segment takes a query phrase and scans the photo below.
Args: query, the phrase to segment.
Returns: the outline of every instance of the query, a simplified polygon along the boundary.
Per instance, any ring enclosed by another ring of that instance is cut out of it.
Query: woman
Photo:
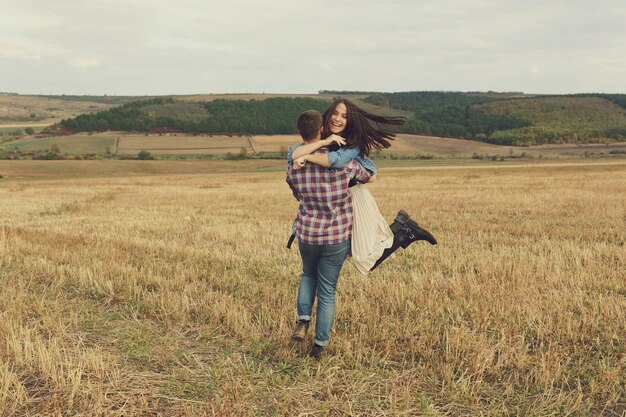
[[[338,99],[324,113],[324,130],[326,139],[315,143],[293,147],[291,153],[295,170],[301,167],[308,161],[331,169],[342,167],[352,159],[360,163],[375,177],[378,168],[368,156],[372,149],[381,150],[391,146],[390,142],[396,135],[392,132],[381,128],[380,125],[403,125],[406,119],[402,117],[387,117],[372,114],[360,108],[348,100]],[[404,210],[400,210],[393,224],[388,225],[378,209],[375,201],[363,184],[351,187],[353,202],[353,218],[352,257],[357,270],[364,275],[375,268],[400,246],[405,248],[415,240],[427,240],[433,245],[438,242],[429,232],[419,227]],[[315,150],[334,143],[347,146],[326,153],[312,154]]]

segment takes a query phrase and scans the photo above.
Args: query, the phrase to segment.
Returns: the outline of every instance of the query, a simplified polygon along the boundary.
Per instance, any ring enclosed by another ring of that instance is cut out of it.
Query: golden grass
[[[64,136],[35,138],[31,136],[24,137],[24,138],[6,143],[0,146],[0,149],[11,149],[18,148],[24,150],[40,150],[42,151],[51,149],[53,145],[57,145],[62,152],[70,153],[87,154],[91,153],[100,154],[104,154],[108,150],[114,153],[116,141],[119,136],[113,132],[109,132],[98,134],[79,134],[68,136]]]
[[[264,94],[262,93],[227,93],[225,94],[200,94],[181,96],[173,96],[176,100],[187,101],[192,101],[196,102],[201,101],[212,101],[217,99],[230,100],[255,100],[259,101],[271,98],[280,98],[284,97],[291,98],[309,98],[323,100],[330,102],[336,97],[332,94],[293,94],[271,93]],[[368,96],[367,94],[347,94],[347,98],[355,99],[364,98]]]
[[[46,150],[54,144],[58,145],[62,152],[83,154],[88,153],[105,154],[109,152],[120,155],[135,155],[143,149],[155,156],[192,155],[210,155],[239,154],[243,147],[248,155],[264,152],[285,152],[289,146],[302,142],[298,135],[262,135],[246,136],[174,134],[143,134],[123,132],[103,132],[99,133],[40,138],[27,137],[1,144],[0,149]],[[475,154],[483,155],[518,156],[524,153],[536,158],[540,156],[551,159],[566,158],[588,154],[608,156],[610,151],[626,152],[626,143],[575,145],[577,144],[546,145],[527,147],[500,146],[470,140],[401,134],[392,142],[392,146],[382,153],[413,156],[420,155],[432,155],[435,159],[468,158]]]
[[[4,181],[10,188],[28,186],[28,182],[16,180],[85,178],[138,176],[194,174],[214,174],[240,172],[272,170],[282,170],[285,164],[283,160],[267,160],[229,161],[225,160],[207,161],[190,160],[178,161],[164,161],[150,160],[146,161],[126,160],[88,160],[78,161],[60,160],[55,162],[36,160],[22,160],[10,161],[0,160],[0,175],[4,176]]]
[[[49,125],[80,114],[94,112],[112,107],[113,105],[93,102],[79,101],[61,100],[38,96],[18,95],[4,95],[0,94],[0,126],[6,125],[13,126],[22,124],[26,126],[32,126],[44,124]],[[34,114],[34,118],[30,116]]]
[[[0,414],[5,415],[455,415],[620,415],[625,411],[626,337],[625,164],[504,167],[382,169],[379,182],[369,186],[387,220],[403,207],[440,239],[439,245],[414,244],[363,279],[348,261],[340,278],[336,321],[328,358],[318,364],[306,357],[306,350],[287,342],[294,321],[299,265],[298,249],[283,249],[297,205],[286,186],[283,172],[218,173],[219,169],[175,174],[186,165],[173,164],[170,172],[158,171],[160,175],[28,180],[22,164],[22,179],[0,178]],[[0,174],[9,170],[13,162],[0,165]],[[257,168],[249,161],[239,167]],[[84,161],[109,163],[129,161]]]

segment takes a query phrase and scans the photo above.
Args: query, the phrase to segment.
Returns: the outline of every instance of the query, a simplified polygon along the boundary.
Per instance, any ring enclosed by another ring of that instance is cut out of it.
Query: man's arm
[[[345,167],[346,172],[348,173],[350,177],[355,179],[361,183],[366,183],[370,181],[373,176],[375,181],[375,176],[369,172],[359,163],[353,160],[352,159]]]
[[[300,201],[300,196],[294,186],[290,176],[289,173],[288,173],[286,177],[286,181],[290,188],[295,199],[299,201]]]

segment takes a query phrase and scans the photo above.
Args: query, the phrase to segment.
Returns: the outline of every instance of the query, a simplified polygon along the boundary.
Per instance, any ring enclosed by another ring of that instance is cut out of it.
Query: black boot
[[[431,245],[435,245],[438,243],[435,237],[428,231],[419,226],[416,222],[410,219],[406,223],[406,227],[401,230],[405,233],[400,237],[401,245],[405,250],[411,243],[416,241],[423,240],[428,241]]]
[[[410,218],[409,214],[405,211],[400,209],[393,223],[389,226],[392,231],[395,235],[400,229],[406,225],[406,223]]]
[[[370,270],[371,272],[376,268],[387,258],[392,254],[400,247],[406,249],[412,242],[420,240],[426,240],[432,245],[437,244],[437,241],[431,233],[421,227],[414,221],[410,217],[404,210],[400,210],[397,215],[394,221],[390,226],[390,228],[394,234],[394,239],[391,247],[386,249]]]

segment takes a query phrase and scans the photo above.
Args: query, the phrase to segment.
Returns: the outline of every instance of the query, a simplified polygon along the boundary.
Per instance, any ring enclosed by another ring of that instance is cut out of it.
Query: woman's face
[[[330,123],[329,128],[331,133],[340,135],[347,127],[347,109],[345,103],[338,103],[333,112],[330,118]]]

